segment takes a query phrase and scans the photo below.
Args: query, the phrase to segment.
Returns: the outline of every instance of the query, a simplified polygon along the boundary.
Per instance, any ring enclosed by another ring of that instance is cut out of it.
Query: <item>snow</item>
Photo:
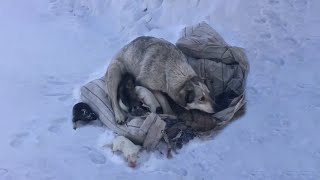
[[[0,5],[0,80],[1,84],[0,93],[2,118],[0,129],[0,179],[9,180],[119,179],[262,179],[283,180],[320,179],[320,120],[320,74],[318,69],[320,65],[318,52],[320,48],[320,21],[319,14],[320,2],[316,0],[243,0],[175,0],[51,0],[47,1],[39,0],[20,1],[16,0],[1,0]],[[71,120],[71,110],[74,103],[78,101],[79,87],[90,80],[103,75],[110,60],[118,49],[136,37],[142,35],[151,35],[165,38],[174,43],[177,39],[182,27],[196,23],[203,20],[207,21],[231,44],[246,48],[250,63],[250,72],[247,85],[247,114],[232,123],[213,139],[204,141],[196,139],[183,148],[174,158],[169,160],[159,153],[142,153],[140,167],[135,170],[128,168],[122,157],[112,153],[110,148],[103,146],[111,143],[114,134],[96,122],[73,131]]]

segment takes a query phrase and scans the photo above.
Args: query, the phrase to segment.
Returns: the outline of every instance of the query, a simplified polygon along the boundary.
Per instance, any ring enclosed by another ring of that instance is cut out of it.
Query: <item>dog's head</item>
[[[134,84],[136,84],[135,80],[133,76],[129,74],[126,74],[123,79],[122,81],[124,85],[126,90],[132,90],[134,89],[136,85]]]
[[[179,93],[178,103],[186,109],[190,110],[191,109],[196,109],[209,113],[214,113],[213,102],[213,101],[209,94],[209,90],[205,84],[200,81],[202,80],[198,77],[193,77],[187,82],[185,84]]]

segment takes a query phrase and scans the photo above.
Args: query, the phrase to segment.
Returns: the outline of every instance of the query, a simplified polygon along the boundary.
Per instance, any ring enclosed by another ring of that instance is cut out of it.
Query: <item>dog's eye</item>
[[[198,100],[200,101],[204,101],[205,99],[206,98],[202,97]]]
[[[88,114],[86,113],[88,113],[86,109],[81,109],[82,115],[84,116]]]

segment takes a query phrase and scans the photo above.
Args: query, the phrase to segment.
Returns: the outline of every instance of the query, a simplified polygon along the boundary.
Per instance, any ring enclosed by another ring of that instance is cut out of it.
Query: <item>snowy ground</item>
[[[310,180],[320,179],[320,75],[319,71],[320,27],[319,11],[320,5],[319,0],[227,0],[172,0],[89,0],[85,1],[69,0],[32,0],[28,1],[2,0],[0,4],[0,95],[2,116],[0,130],[0,180],[14,180],[127,179],[233,179]],[[121,46],[140,35],[151,35],[165,38],[172,42],[177,40],[180,28],[206,19],[230,44],[245,47],[248,52],[251,68],[247,84],[248,108],[246,115],[233,123],[214,139],[207,141],[194,141],[184,148],[174,159],[168,160],[159,154],[145,155],[141,165],[137,170],[128,169],[122,159],[100,146],[109,141],[114,136],[97,123],[72,131],[71,114],[72,105],[76,102],[79,87],[89,80],[103,75],[110,59]]]

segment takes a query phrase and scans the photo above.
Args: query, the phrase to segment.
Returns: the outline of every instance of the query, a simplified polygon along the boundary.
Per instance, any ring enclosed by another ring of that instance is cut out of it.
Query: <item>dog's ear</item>
[[[190,90],[187,90],[185,98],[186,103],[190,103],[194,100],[195,96],[195,93],[193,89],[188,89]]]
[[[194,88],[193,84],[191,82],[187,82],[184,87],[180,90],[179,95],[178,101],[177,103],[184,107],[189,103],[193,101],[194,97],[195,97]]]

